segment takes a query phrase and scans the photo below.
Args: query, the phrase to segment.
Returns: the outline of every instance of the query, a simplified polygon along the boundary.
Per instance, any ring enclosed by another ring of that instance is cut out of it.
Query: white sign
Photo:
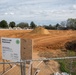
[[[20,46],[21,40],[18,38],[6,38],[2,37],[1,39],[2,47],[2,57],[3,59],[17,62],[20,61],[21,57],[20,59]]]

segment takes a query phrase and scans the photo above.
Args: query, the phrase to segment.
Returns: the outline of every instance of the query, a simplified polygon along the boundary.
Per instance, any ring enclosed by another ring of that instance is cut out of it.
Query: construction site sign
[[[1,39],[2,49],[2,59],[14,61],[18,62],[16,61],[20,61],[21,57],[20,59],[21,56],[20,55],[20,48],[21,50],[20,46],[21,40],[18,38],[6,38],[2,37]]]

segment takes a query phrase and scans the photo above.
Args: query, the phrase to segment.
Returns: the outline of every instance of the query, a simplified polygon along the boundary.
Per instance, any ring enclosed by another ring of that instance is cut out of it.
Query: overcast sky
[[[27,22],[31,23],[29,22],[33,21],[37,24],[39,25],[40,23],[40,25],[45,24],[53,24],[60,23],[60,22],[68,19],[69,18],[76,18],[76,0],[0,0],[0,21],[4,19],[5,20],[9,22],[11,21],[15,21],[16,23],[23,22]]]

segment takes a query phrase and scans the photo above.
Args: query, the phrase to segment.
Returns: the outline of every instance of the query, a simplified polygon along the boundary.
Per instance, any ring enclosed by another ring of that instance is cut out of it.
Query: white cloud
[[[76,5],[73,5],[73,8],[76,9]]]
[[[18,21],[22,20],[20,21],[27,20],[34,20],[32,21],[36,20],[42,22],[39,20],[53,20],[51,21],[58,20],[56,21],[60,20],[58,21],[63,20],[64,20],[70,17],[75,17],[76,13],[76,9],[75,11],[76,7],[76,3],[75,5],[76,1],[74,0],[63,0],[65,1],[59,0],[1,0],[0,3],[0,19],[7,19],[8,22],[9,18],[8,20],[9,17],[11,21],[13,18],[16,22],[18,19]],[[71,10],[68,8],[73,7],[71,8],[75,10]],[[12,15],[11,17],[9,16]]]
[[[14,15],[14,13],[12,12],[7,12],[3,14],[7,15]]]
[[[8,15],[8,13],[3,13],[6,15]]]
[[[14,15],[14,13],[12,12],[8,13],[11,15]]]

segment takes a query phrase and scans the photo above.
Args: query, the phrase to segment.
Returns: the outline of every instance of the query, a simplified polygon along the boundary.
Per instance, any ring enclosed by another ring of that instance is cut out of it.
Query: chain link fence
[[[13,63],[5,61],[6,62],[0,62],[0,75],[21,75],[20,71],[20,67],[21,66],[17,65],[21,63],[14,63],[16,62]]]
[[[60,58],[46,58],[48,59],[44,58],[45,59],[41,58],[43,59],[32,60],[28,60],[20,62],[10,62],[6,61],[4,62],[0,62],[0,75],[76,75],[76,57],[62,57]]]

